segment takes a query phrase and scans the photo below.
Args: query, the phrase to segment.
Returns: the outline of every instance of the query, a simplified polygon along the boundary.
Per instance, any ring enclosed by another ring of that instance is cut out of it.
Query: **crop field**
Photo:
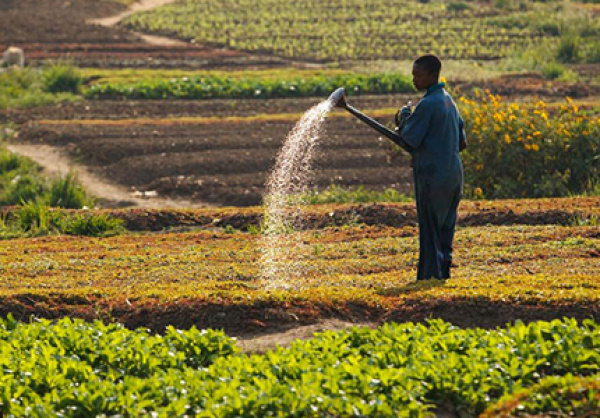
[[[313,60],[326,60],[410,59],[433,49],[444,58],[489,60],[505,57],[516,48],[542,41],[553,29],[544,24],[561,18],[555,3],[525,2],[521,8],[506,1],[504,9],[488,2],[424,2],[410,1],[400,4],[390,0],[374,0],[324,1],[306,0],[289,3],[276,0],[253,1],[187,0],[151,11],[133,15],[125,21],[125,26],[142,31],[165,34],[245,51],[269,51],[281,56]]]
[[[382,207],[316,206],[306,213],[309,219],[334,218],[341,223],[316,225],[300,233],[302,248],[298,248],[300,274],[286,279],[287,288],[273,287],[261,277],[262,234],[235,229],[231,225],[260,216],[261,208],[182,211],[180,217],[203,219],[205,226],[185,232],[131,233],[102,238],[55,236],[4,241],[0,247],[0,310],[10,318],[0,325],[4,367],[19,371],[5,374],[4,393],[20,401],[0,404],[3,411],[16,416],[38,416],[27,411],[33,405],[46,416],[112,414],[135,411],[168,417],[209,412],[214,415],[280,416],[294,410],[297,416],[399,416],[414,417],[495,415],[511,409],[513,395],[531,411],[597,411],[598,336],[599,305],[600,234],[597,226],[600,204],[598,197],[502,201],[464,201],[455,243],[455,266],[452,280],[414,282],[418,246],[413,204]],[[328,318],[383,326],[376,329],[356,328],[346,332],[320,334],[311,340],[260,355],[242,355],[237,342],[216,331],[177,331],[173,328],[222,328],[231,336],[246,337],[311,323]],[[15,322],[12,318],[27,320],[31,315],[53,319],[65,317],[123,323],[130,328],[144,327],[163,335],[153,335],[144,330],[128,331],[117,325],[90,324],[67,318],[57,323],[35,321],[29,325]],[[161,213],[111,212],[139,223]],[[572,398],[558,396],[546,386],[574,393]]]
[[[356,320],[421,320],[433,315],[463,325],[495,326],[517,319],[545,319],[569,316],[598,318],[600,238],[596,222],[600,215],[598,198],[571,198],[539,201],[467,202],[462,207],[456,241],[456,267],[452,281],[414,283],[418,244],[414,204],[373,207],[323,206],[306,213],[315,225],[300,233],[303,248],[297,250],[302,274],[289,279],[290,290],[271,288],[261,277],[259,260],[262,249],[262,234],[245,232],[259,229],[261,211],[256,208],[241,212],[233,208],[194,211],[193,217],[205,225],[191,232],[154,234],[138,233],[106,238],[58,237],[12,240],[2,244],[0,286],[3,309],[25,316],[33,313],[49,317],[72,315],[87,318],[112,318],[131,326],[143,325],[158,330],[166,325],[220,327],[239,332],[262,327],[333,316]],[[135,229],[148,215],[117,211]],[[180,225],[190,225],[191,213],[182,212]],[[144,229],[154,229],[147,222]]]
[[[347,0],[209,0],[147,1],[154,9],[122,16],[135,0],[1,0],[0,5],[0,53],[10,44],[25,49],[25,69],[0,67],[0,201],[0,282],[0,417],[336,417],[485,418],[600,417],[600,28],[598,0],[573,1]],[[268,228],[273,214],[265,209],[265,184],[287,135],[307,111],[343,85],[350,104],[390,127],[398,107],[423,96],[411,85],[411,60],[430,51],[444,59],[442,74],[464,120],[469,146],[461,155],[465,170],[465,189],[459,208],[451,279],[415,281],[419,255],[419,229],[410,157],[345,111],[334,109],[325,118],[307,194],[289,196],[302,227]],[[276,234],[278,251],[269,251],[271,234]]]

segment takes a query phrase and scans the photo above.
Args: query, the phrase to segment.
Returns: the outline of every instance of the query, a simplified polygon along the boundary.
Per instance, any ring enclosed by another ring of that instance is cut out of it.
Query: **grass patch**
[[[332,185],[323,190],[314,190],[300,196],[300,201],[309,204],[360,203],[400,202],[408,202],[415,201],[413,197],[400,193],[396,189],[390,188],[380,191],[366,189],[364,186],[350,187],[344,187]]]
[[[79,89],[75,86],[80,85],[75,68],[67,64],[51,64],[43,69],[32,68],[14,69],[8,69],[0,72],[0,109],[26,108],[45,105],[67,101],[74,101],[81,98],[76,93]]]

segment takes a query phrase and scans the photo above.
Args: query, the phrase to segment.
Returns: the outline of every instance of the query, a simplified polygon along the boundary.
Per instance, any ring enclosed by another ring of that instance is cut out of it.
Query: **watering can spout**
[[[333,103],[334,106],[339,107],[344,107],[346,106],[345,93],[345,88],[341,87],[337,89],[329,96],[329,100]]]
[[[333,103],[334,106],[343,108],[357,118],[388,138],[408,152],[411,153],[413,150],[412,146],[405,141],[398,133],[389,129],[377,121],[371,118],[347,103],[344,88],[340,87],[329,96],[329,100]]]

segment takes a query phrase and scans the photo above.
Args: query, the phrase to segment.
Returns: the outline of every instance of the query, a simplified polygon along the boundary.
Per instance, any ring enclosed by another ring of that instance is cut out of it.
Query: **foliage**
[[[115,83],[93,84],[86,92],[87,98],[114,98],[119,97],[135,99],[200,99],[223,98],[264,98],[287,97],[320,96],[329,95],[332,91],[341,86],[345,86],[349,95],[356,94],[377,94],[410,92],[414,91],[411,80],[403,74],[395,73],[366,75],[366,74],[343,73],[331,75],[321,75],[304,78],[287,78],[267,79],[261,76],[237,79],[216,74],[211,74],[167,80],[159,79],[150,79],[129,84]]]
[[[26,202],[34,201],[40,196],[45,194],[47,190],[47,186],[42,178],[36,172],[29,172],[31,173],[16,174],[9,180],[7,176],[3,176],[3,182],[4,186],[1,194],[0,201],[2,205],[17,205]]]
[[[42,176],[37,165],[32,160],[12,153],[0,147],[0,205],[19,205],[23,203],[39,201],[40,204],[71,209],[78,209],[93,205],[93,199],[89,196],[78,182],[76,173],[70,172],[65,176],[49,181]]]
[[[466,9],[464,2],[455,2],[447,6],[448,2],[420,1],[413,0],[402,3],[402,8],[395,2],[387,0],[346,0],[342,2],[332,1],[304,0],[290,3],[279,0],[186,0],[150,11],[137,13],[124,20],[127,26],[138,31],[175,34],[179,37],[234,49],[259,52],[268,51],[277,55],[293,58],[330,61],[388,59],[413,59],[422,53],[433,52],[445,58],[462,59],[493,59],[510,55],[516,47],[525,45],[547,36],[530,27],[529,22],[543,15],[556,18],[555,5],[529,2],[480,3],[475,7]],[[501,27],[492,24],[494,18],[514,17],[521,26],[505,25]]]
[[[55,324],[43,320],[27,324],[17,323],[10,317],[0,324],[0,346],[5,370],[0,411],[7,416],[33,417],[118,415],[170,417],[177,416],[253,417],[286,416],[304,417],[335,416],[428,417],[437,405],[451,406],[462,417],[476,417],[493,401],[520,388],[534,385],[546,376],[566,374],[585,375],[599,371],[600,326],[589,320],[580,323],[568,320],[515,325],[490,331],[477,328],[464,330],[439,320],[428,321],[427,325],[387,324],[375,330],[356,328],[339,333],[324,332],[307,341],[297,341],[289,348],[252,356],[240,355],[236,343],[218,331],[179,331],[169,327],[164,337],[151,335],[141,328],[131,332],[118,325],[88,324],[79,320],[64,319]]]
[[[43,82],[45,90],[50,93],[71,93],[75,94],[79,93],[83,82],[82,76],[78,69],[73,65],[67,62],[51,62],[43,69]]]
[[[507,396],[486,410],[481,418],[508,418],[524,416],[525,417],[534,415],[538,416],[543,413],[547,416],[566,417],[591,417],[600,415],[600,374],[588,377],[579,377],[568,374],[564,376],[552,376],[542,379],[538,384]]]
[[[13,69],[0,72],[0,109],[25,108],[55,103],[65,101],[74,101],[78,97],[70,93],[50,93],[45,90],[44,81],[46,70],[41,70],[33,68],[24,68],[22,69]]]
[[[367,190],[362,186],[346,188],[336,185],[332,185],[323,190],[313,190],[301,196],[299,201],[308,204],[343,203],[365,203],[388,202],[407,202],[415,200],[409,196],[400,193],[395,189],[389,188],[382,191]]]
[[[65,177],[61,177],[57,179],[51,184],[47,198],[49,206],[71,209],[78,209],[89,206],[93,206],[93,201],[86,193],[82,186],[78,183],[77,174],[74,172],[69,172]]]
[[[93,236],[95,237],[111,235],[124,231],[122,220],[114,218],[107,214],[89,214],[85,215],[75,214],[67,218],[65,227],[63,229],[64,233],[72,235]]]
[[[473,100],[460,98],[460,107],[468,132],[469,146],[464,155],[465,171],[470,196],[491,198],[559,196],[584,193],[589,190],[593,190],[600,175],[600,118],[584,114],[570,98],[554,115],[549,115],[549,110],[544,102],[539,101],[531,108],[514,104],[504,104],[499,96],[484,94]]]
[[[184,406],[175,399],[185,397],[181,383],[169,386],[167,376],[185,378],[185,373],[198,374],[194,369],[209,366],[216,358],[229,356],[239,351],[234,342],[219,331],[192,329],[186,332],[169,328],[164,336],[152,335],[142,329],[130,331],[117,324],[105,325],[99,321],[89,324],[80,320],[63,319],[54,324],[45,320],[38,320],[30,324],[17,323],[10,317],[0,322],[0,349],[3,353],[3,395],[0,399],[0,410],[4,416],[34,417],[65,416],[97,416],[101,414],[139,416],[151,410],[162,409],[173,411]],[[151,391],[164,384],[161,393]]]
[[[16,214],[16,224],[18,229],[25,232],[32,232],[38,234],[45,234],[50,232],[59,231],[64,228],[64,217],[62,216],[60,211],[52,211],[45,205],[39,201],[30,201],[28,202],[23,202],[22,206]]]
[[[0,224],[0,236],[4,238],[12,238],[22,236],[39,236],[51,234],[62,234],[92,236],[104,236],[113,235],[123,231],[123,221],[112,217],[107,214],[74,214],[56,209],[51,209],[40,200],[34,200],[27,202],[23,202],[22,206],[12,215],[4,218]]]

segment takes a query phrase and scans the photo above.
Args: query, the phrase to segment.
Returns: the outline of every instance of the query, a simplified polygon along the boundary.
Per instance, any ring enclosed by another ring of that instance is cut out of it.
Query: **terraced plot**
[[[259,205],[266,177],[273,165],[275,156],[288,132],[299,118],[300,114],[272,114],[245,116],[243,108],[252,104],[246,103],[241,110],[243,116],[230,118],[196,117],[168,118],[164,119],[142,118],[123,120],[40,120],[21,131],[20,139],[28,142],[49,144],[67,149],[71,155],[84,161],[93,170],[112,182],[134,187],[142,191],[156,191],[161,195],[187,197],[201,201],[225,205]],[[377,136],[368,128],[343,114],[329,118],[316,162],[315,187],[326,187],[332,184],[347,186],[364,185],[373,189],[397,188],[406,194],[411,192],[411,171],[406,160],[394,153],[391,143]],[[374,114],[386,115],[391,121],[393,113],[392,109]],[[238,109],[226,113],[240,114]],[[257,102],[257,109],[266,105]],[[214,113],[221,114],[216,106]]]

